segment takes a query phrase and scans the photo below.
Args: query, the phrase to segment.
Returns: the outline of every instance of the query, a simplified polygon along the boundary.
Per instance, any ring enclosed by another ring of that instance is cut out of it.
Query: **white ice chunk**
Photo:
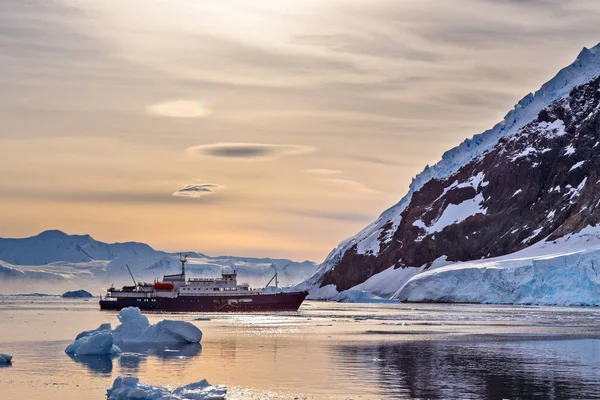
[[[202,336],[202,331],[190,322],[182,321],[164,320],[152,325],[149,322],[147,317],[136,307],[129,307],[120,311],[118,318],[122,323],[113,330],[114,339],[116,343],[200,343]]]
[[[111,325],[110,323],[104,323],[99,326],[99,327],[95,329],[82,332],[77,335],[76,340],[77,340],[83,337],[89,336],[97,332],[106,331],[110,331],[112,330]]]
[[[224,400],[227,393],[227,389],[225,385],[212,386],[205,380],[197,382],[171,390],[167,387],[147,385],[139,381],[138,377],[133,376],[120,376],[115,379],[112,388],[107,390],[107,400],[114,400],[146,399],[159,400]]]
[[[85,355],[108,355],[121,353],[121,349],[113,344],[113,334],[109,331],[104,330],[102,331],[97,331],[84,336],[80,336],[64,350],[67,354],[76,356]]]

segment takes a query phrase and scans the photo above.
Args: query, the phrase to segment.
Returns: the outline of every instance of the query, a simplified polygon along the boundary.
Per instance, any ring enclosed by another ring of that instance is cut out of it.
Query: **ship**
[[[278,286],[277,271],[264,288],[260,289],[251,289],[248,283],[237,284],[237,272],[233,269],[227,272],[223,271],[221,278],[188,278],[186,281],[185,266],[188,257],[180,254],[181,274],[164,275],[163,280],[152,283],[136,282],[131,270],[127,267],[133,281],[134,286],[124,286],[120,289],[112,287],[108,289],[105,296],[100,298],[100,310],[120,310],[127,307],[137,307],[142,310],[163,312],[252,312],[275,311],[297,311],[308,294],[308,291],[280,291]],[[275,280],[274,290],[268,286]]]

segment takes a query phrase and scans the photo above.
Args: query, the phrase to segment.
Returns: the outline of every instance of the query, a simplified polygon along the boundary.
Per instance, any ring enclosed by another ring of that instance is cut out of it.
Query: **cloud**
[[[341,174],[342,172],[341,170],[329,169],[306,169],[303,171],[310,174],[325,175]]]
[[[177,118],[198,118],[205,117],[211,114],[211,110],[203,102],[195,100],[177,100],[175,101],[169,101],[149,106],[147,110],[148,113],[159,116]]]
[[[358,155],[353,155],[349,157],[352,158],[351,159],[367,163],[371,163],[380,165],[391,166],[405,166],[410,164],[405,163],[397,161],[387,159],[376,156]]]
[[[199,198],[204,196],[209,195],[215,194],[215,190],[218,189],[223,188],[222,186],[214,184],[210,184],[190,184],[178,190],[171,195],[175,196],[184,197]]]
[[[216,143],[214,144],[193,146],[186,149],[186,153],[193,157],[199,157],[206,156],[231,159],[234,160],[271,160],[286,156],[292,156],[312,153],[317,150],[311,146],[295,145],[260,144],[256,143]]]
[[[326,178],[322,178],[317,180],[318,181],[338,186],[339,187],[358,192],[367,193],[378,193],[380,192],[367,186],[357,181],[342,179]]]

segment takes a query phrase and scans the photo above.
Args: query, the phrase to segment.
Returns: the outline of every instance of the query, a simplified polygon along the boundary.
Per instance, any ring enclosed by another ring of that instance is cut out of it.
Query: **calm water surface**
[[[95,301],[0,296],[0,351],[14,355],[13,366],[0,368],[0,399],[103,399],[114,378],[120,375],[137,375],[145,383],[176,386],[205,378],[211,383],[229,385],[229,399],[574,399],[600,399],[600,310],[589,308],[554,308],[469,305],[349,304],[306,302],[298,313],[270,314],[149,314],[152,323],[165,318],[191,321],[203,330],[202,345],[123,347],[124,353],[116,357],[69,357],[63,350],[78,333],[108,321],[117,326],[116,313],[99,311]],[[209,317],[211,321],[193,321],[199,317]]]

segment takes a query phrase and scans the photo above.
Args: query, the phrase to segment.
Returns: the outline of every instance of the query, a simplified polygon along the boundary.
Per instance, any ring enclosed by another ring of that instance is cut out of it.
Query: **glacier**
[[[465,262],[460,262],[423,272],[412,277],[391,297],[401,301],[418,302],[453,302],[476,303],[554,305],[559,306],[600,306],[600,227],[589,227],[576,234],[570,234],[551,242],[542,241],[518,252],[495,258]]]
[[[200,381],[176,388],[172,390],[166,387],[150,385],[140,382],[138,377],[132,376],[120,376],[115,379],[111,388],[107,390],[107,400],[149,399],[158,400],[224,400],[227,393],[227,387],[223,385],[212,386],[205,380]]]

